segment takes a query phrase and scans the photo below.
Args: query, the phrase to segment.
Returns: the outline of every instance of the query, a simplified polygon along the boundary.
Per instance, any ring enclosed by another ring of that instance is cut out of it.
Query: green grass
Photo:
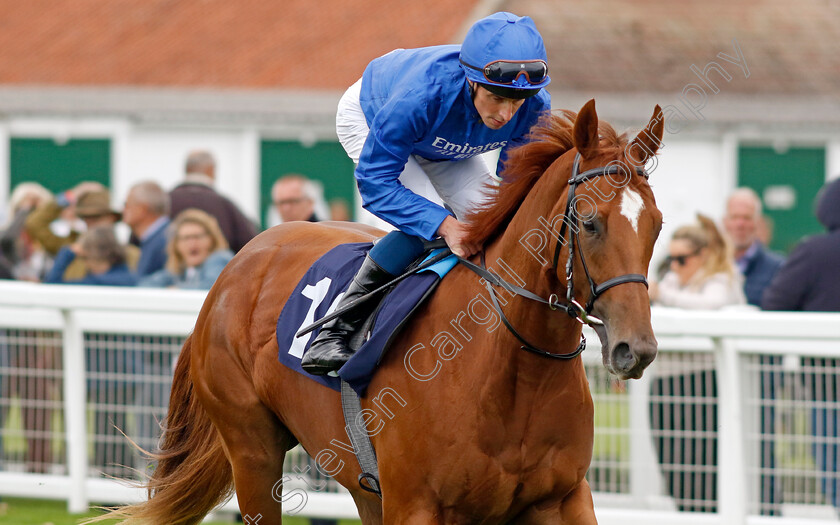
[[[629,457],[630,442],[629,435],[630,424],[629,417],[628,399],[624,397],[618,399],[607,396],[615,392],[593,390],[594,410],[594,427],[600,430],[594,437],[593,458],[609,458],[616,461],[627,461]]]
[[[69,514],[66,509],[66,503],[61,501],[48,501],[14,498],[4,498],[0,505],[0,525],[75,525],[84,518],[97,516],[103,513],[95,511],[80,515]],[[308,525],[310,519],[297,517],[284,517],[283,521],[284,525]],[[340,520],[338,525],[360,525],[361,521],[353,520]],[[212,525],[220,525],[225,524],[230,525],[233,521],[215,521],[206,523]],[[118,522],[110,520],[101,523],[112,525]]]
[[[47,524],[56,525],[74,525],[83,518],[93,517],[101,514],[101,512],[93,512],[82,515],[72,515],[67,512],[67,503],[62,501],[48,501],[12,498],[4,498],[0,506],[0,524],[7,525],[43,525]],[[117,521],[102,522],[112,524]]]

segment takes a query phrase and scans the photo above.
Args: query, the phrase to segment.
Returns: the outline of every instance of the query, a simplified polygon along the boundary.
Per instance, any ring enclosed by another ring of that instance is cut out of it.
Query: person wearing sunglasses
[[[338,139],[356,164],[355,175],[363,208],[396,229],[377,242],[369,253],[337,309],[400,274],[423,251],[423,241],[441,236],[455,254],[466,257],[475,254],[481,247],[465,243],[465,217],[488,197],[487,193],[506,158],[509,149],[525,142],[531,128],[551,107],[549,93],[544,89],[550,82],[545,44],[532,19],[501,11],[475,22],[461,44],[395,50],[372,61],[340,100],[336,117]],[[323,326],[301,363],[304,369],[314,374],[325,374],[340,367],[352,355],[344,343],[378,302],[370,299],[361,306]],[[491,169],[480,154],[500,149],[500,157],[496,169]]]
[[[699,224],[685,225],[676,230],[669,245],[669,254],[666,258],[667,272],[659,284],[650,286],[650,294],[653,302],[660,305],[690,309],[715,309],[730,305],[744,305],[746,301],[743,291],[743,278],[735,265],[731,247],[710,218],[698,214]]]
[[[654,447],[663,477],[665,490],[671,495],[678,510],[692,512],[715,512],[717,508],[717,483],[718,443],[714,433],[718,424],[716,374],[713,364],[705,355],[670,353],[658,358],[656,371],[650,381],[649,417]],[[744,305],[743,280],[736,266],[729,244],[711,219],[698,213],[698,223],[681,226],[674,232],[668,247],[667,272],[659,283],[650,283],[650,294],[653,304],[688,309],[716,309],[731,305]]]

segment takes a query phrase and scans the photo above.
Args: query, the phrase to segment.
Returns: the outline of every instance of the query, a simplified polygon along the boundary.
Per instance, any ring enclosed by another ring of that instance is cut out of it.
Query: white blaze
[[[644,207],[644,203],[642,198],[639,193],[626,187],[621,198],[620,213],[627,218],[631,225],[634,231],[638,234],[638,220],[641,212]]]

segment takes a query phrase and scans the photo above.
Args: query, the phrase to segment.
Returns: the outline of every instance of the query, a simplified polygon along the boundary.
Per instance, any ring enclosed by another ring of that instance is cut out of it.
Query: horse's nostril
[[[637,363],[637,358],[632,352],[628,343],[622,342],[617,344],[613,350],[613,362],[615,370],[624,371],[628,371],[633,369]]]

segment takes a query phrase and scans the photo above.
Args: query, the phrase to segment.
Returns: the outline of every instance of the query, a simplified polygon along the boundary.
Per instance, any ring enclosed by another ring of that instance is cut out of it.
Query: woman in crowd
[[[46,283],[67,284],[76,284],[118,286],[134,286],[137,282],[137,278],[129,269],[126,262],[126,251],[116,238],[112,226],[97,226],[83,234],[76,243],[61,248],[56,257],[53,267],[45,279]],[[75,280],[64,280],[64,271],[77,257],[85,261],[86,273],[83,278]]]
[[[51,436],[53,417],[52,406],[60,389],[56,377],[60,375],[60,346],[56,343],[54,335],[48,331],[21,329],[0,330],[0,366],[16,372],[0,378],[0,398],[9,399],[16,397],[20,400],[20,412],[24,438],[26,442],[24,459],[26,472],[49,473],[54,460]],[[51,198],[50,192],[39,183],[25,182],[17,185],[11,195],[7,209],[8,219],[0,229],[0,278],[39,282],[43,279],[52,261],[43,248],[28,235],[24,228],[25,220],[35,207]],[[7,423],[10,406],[4,403],[0,408],[0,423]],[[13,461],[16,453],[5,450],[6,461]],[[3,444],[0,438],[0,451]]]
[[[113,378],[104,379],[104,375],[117,373],[128,375],[136,373],[139,353],[117,348],[102,349],[98,344],[86,344],[87,393],[89,402],[101,406],[93,411],[94,427],[94,442],[91,464],[108,475],[131,478],[134,473],[125,465],[131,465],[134,454],[130,445],[120,433],[128,430],[126,412],[114,406],[133,403],[133,384],[126,380]],[[127,265],[125,248],[115,237],[113,225],[106,224],[91,228],[80,236],[76,242],[60,249],[45,283],[114,286],[136,286],[137,278]],[[83,261],[85,274],[81,279],[69,280],[64,277],[66,269],[77,258]],[[125,349],[130,339],[117,336]]]
[[[40,204],[51,199],[51,193],[40,184],[32,182],[24,182],[16,186],[10,198],[8,209],[9,216],[7,222],[0,231],[0,278],[7,278],[31,281],[41,281],[47,272],[51,260],[45,251],[24,229],[25,222],[31,211]]]
[[[668,271],[659,284],[651,283],[650,293],[653,304],[689,309],[717,309],[725,306],[746,304],[743,292],[743,279],[735,265],[730,246],[710,218],[698,214],[699,224],[681,226],[673,235],[669,246]]]
[[[233,256],[215,218],[200,210],[194,208],[185,210],[176,217],[170,227],[170,234],[167,246],[168,259],[164,268],[140,280],[139,286],[209,290],[225,266]]]
[[[669,354],[658,357],[651,386],[650,418],[655,447],[667,490],[681,511],[715,512],[717,496],[717,430],[718,422],[716,377],[711,356],[699,354]],[[711,219],[698,214],[698,224],[682,226],[673,234],[666,260],[668,271],[659,283],[651,283],[650,294],[653,304],[688,309],[713,309],[747,303],[743,291],[743,280],[735,265],[730,246]]]

